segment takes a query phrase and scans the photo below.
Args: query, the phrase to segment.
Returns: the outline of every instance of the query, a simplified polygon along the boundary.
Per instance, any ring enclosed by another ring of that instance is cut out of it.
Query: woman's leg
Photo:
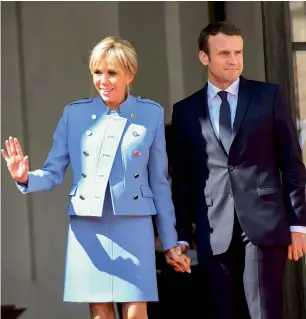
[[[90,303],[89,306],[91,319],[116,319],[115,311],[113,303]]]
[[[148,319],[147,312],[147,303],[145,302],[131,302],[129,303],[123,303],[122,308],[123,315],[123,319]]]

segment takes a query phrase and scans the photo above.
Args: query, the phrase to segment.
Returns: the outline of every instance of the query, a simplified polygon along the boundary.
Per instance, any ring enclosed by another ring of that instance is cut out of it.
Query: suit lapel
[[[203,89],[199,91],[198,110],[198,116],[201,124],[202,130],[202,135],[205,136],[205,131],[208,134],[211,140],[220,151],[224,153],[226,157],[226,153],[224,149],[219,140],[215,134],[213,127],[211,123],[209,112],[208,105],[207,91],[208,85],[206,84]]]
[[[233,127],[233,129],[232,144],[241,126],[244,117],[248,108],[251,96],[247,81],[245,78],[241,77],[240,80],[239,87],[238,100],[236,113],[234,122]]]

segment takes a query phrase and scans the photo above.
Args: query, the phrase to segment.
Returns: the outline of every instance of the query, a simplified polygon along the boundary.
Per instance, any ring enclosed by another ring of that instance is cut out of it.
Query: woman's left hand
[[[191,264],[191,259],[187,256],[180,251],[182,250],[177,247],[173,247],[165,251],[166,262],[173,267],[175,271],[180,272],[186,272],[191,273],[190,262]]]

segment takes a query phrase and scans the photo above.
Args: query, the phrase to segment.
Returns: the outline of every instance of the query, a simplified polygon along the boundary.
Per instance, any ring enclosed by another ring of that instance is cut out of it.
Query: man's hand
[[[291,245],[289,245],[288,250],[288,259],[291,260],[297,261],[301,258],[302,258],[305,253],[306,255],[306,234],[297,232],[291,232]]]
[[[180,243],[179,242],[177,248],[176,246],[176,250],[180,256],[180,254],[186,254],[188,251],[189,247],[187,245]]]
[[[182,253],[181,249],[178,245],[177,247],[173,247],[164,252],[166,253],[165,254],[166,262],[170,265],[178,272],[186,272],[191,273],[191,270],[190,265],[191,261],[189,257]]]

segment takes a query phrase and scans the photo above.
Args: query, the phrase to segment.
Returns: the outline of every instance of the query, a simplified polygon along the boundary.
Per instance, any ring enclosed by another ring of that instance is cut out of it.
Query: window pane
[[[303,155],[305,165],[306,163],[306,62],[305,64],[306,58],[306,51],[297,51],[293,53],[293,63],[295,79],[295,89],[296,103],[297,111],[296,109],[297,118],[297,122],[300,140],[301,145],[303,148]]]
[[[304,1],[290,1],[289,4],[291,16],[292,32],[292,41],[295,42],[306,42],[306,2]]]

